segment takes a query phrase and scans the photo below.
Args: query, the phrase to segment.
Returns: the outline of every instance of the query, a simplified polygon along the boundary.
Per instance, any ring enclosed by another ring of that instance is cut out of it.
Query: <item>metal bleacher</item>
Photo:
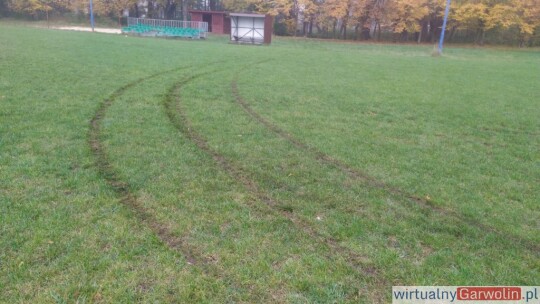
[[[121,29],[123,34],[131,34],[143,36],[175,37],[191,38],[194,39],[206,38],[208,30],[208,22],[192,21],[164,20],[158,19],[152,19],[128,17],[128,26]]]

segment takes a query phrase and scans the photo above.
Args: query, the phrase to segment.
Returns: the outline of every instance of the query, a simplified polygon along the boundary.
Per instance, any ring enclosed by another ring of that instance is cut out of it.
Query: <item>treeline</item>
[[[128,13],[132,16],[142,16],[151,18],[188,19],[188,9],[219,10],[265,13],[276,16],[275,33],[279,35],[298,35],[324,38],[406,42],[435,42],[440,36],[446,0],[94,0],[94,9],[97,15],[120,18]],[[540,46],[540,0],[452,0],[447,29],[445,36],[449,42],[504,44],[524,46]],[[13,14],[38,18],[46,18],[51,14],[88,14],[88,0],[0,0],[0,15]]]

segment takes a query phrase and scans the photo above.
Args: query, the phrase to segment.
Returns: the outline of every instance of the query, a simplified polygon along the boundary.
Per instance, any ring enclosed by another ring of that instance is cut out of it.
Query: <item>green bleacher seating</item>
[[[199,38],[204,31],[198,29],[190,28],[181,28],[162,26],[153,26],[141,24],[137,24],[121,28],[123,33],[135,33],[139,35],[149,33],[155,33],[156,36],[165,37],[174,37],[195,38]]]

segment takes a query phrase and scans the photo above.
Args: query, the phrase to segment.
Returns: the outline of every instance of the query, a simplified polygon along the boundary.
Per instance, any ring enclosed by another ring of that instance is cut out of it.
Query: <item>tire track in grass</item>
[[[540,256],[540,245],[529,240],[515,235],[509,235],[494,227],[478,222],[471,218],[462,215],[454,210],[435,205],[430,201],[424,198],[408,193],[403,190],[388,184],[371,176],[365,172],[352,167],[344,162],[329,155],[301,141],[281,128],[277,125],[263,117],[252,108],[243,98],[239,92],[237,83],[238,75],[236,73],[231,82],[231,89],[237,104],[253,119],[269,130],[290,143],[298,149],[312,154],[320,163],[337,168],[346,174],[352,179],[361,181],[372,187],[381,189],[398,198],[403,198],[414,203],[422,209],[428,211],[433,211],[441,216],[450,217],[470,226],[475,227],[485,232],[492,233],[503,239],[511,239],[513,243],[519,244],[536,254]]]
[[[189,265],[196,265],[206,274],[218,280],[223,279],[218,270],[211,269],[208,261],[203,258],[204,255],[188,243],[184,237],[177,236],[170,230],[166,224],[162,223],[153,215],[149,209],[142,204],[132,192],[128,183],[121,180],[110,161],[104,144],[101,139],[102,135],[102,123],[107,111],[118,97],[131,88],[135,87],[145,81],[159,76],[189,68],[192,66],[187,66],[158,73],[138,79],[121,87],[115,91],[101,103],[90,123],[88,138],[88,142],[92,153],[95,159],[95,165],[99,172],[119,197],[122,204],[129,208],[141,222],[142,222],[157,236],[160,241],[175,252],[183,256]],[[190,76],[183,81],[187,82],[194,78],[194,76]],[[238,289],[235,284],[231,288]]]
[[[153,231],[163,244],[181,254],[187,260],[188,264],[200,264],[200,260],[182,237],[175,236],[167,227],[156,219],[147,208],[142,205],[131,191],[128,183],[120,179],[112,166],[101,138],[101,131],[102,123],[107,111],[116,99],[122,95],[129,89],[133,88],[145,81],[165,74],[174,72],[189,68],[188,66],[154,74],[140,78],[119,88],[101,103],[90,122],[88,141],[93,155],[95,159],[95,165],[102,176],[113,189],[120,198],[121,203],[128,207],[136,216],[142,222]]]
[[[342,245],[335,239],[330,236],[323,235],[314,228],[309,223],[290,212],[280,208],[279,203],[261,189],[257,183],[249,177],[249,174],[210,146],[205,138],[194,129],[181,104],[180,91],[185,82],[179,82],[170,89],[165,99],[164,104],[165,110],[171,122],[175,127],[198,147],[201,151],[210,156],[221,168],[225,172],[243,185],[255,198],[248,201],[247,205],[254,210],[263,213],[271,212],[287,219],[291,222],[305,234],[319,243],[324,245],[328,248],[328,253],[325,257],[330,260],[335,259],[336,255],[342,256],[352,269],[370,278],[376,283],[376,286],[389,286],[389,282],[378,274],[380,271],[373,266],[367,263],[368,258],[357,253],[347,247]],[[385,298],[382,292],[371,300],[375,301]],[[259,204],[263,201],[264,205]]]
[[[358,180],[362,180],[370,186],[382,189],[394,194],[398,194],[414,201],[424,207],[436,209],[443,211],[441,207],[435,206],[423,198],[411,195],[397,188],[390,186],[382,181],[376,179],[364,172],[353,168],[343,162],[324,153],[313,147],[308,145],[294,137],[290,134],[273,123],[258,114],[243,98],[238,91],[237,80],[236,76],[231,83],[231,88],[236,101],[244,111],[256,121],[263,126],[287,141],[297,148],[310,153],[320,162],[337,168],[351,177]]]
[[[149,209],[142,204],[132,192],[128,183],[121,180],[110,161],[108,157],[106,149],[101,139],[101,125],[107,111],[118,97],[131,88],[135,87],[145,81],[156,77],[193,67],[194,66],[188,66],[154,74],[136,80],[121,87],[115,91],[106,99],[100,105],[90,123],[90,129],[88,137],[88,141],[92,152],[95,158],[95,164],[99,172],[120,198],[121,203],[130,209],[140,221],[146,225],[158,238],[165,245],[174,252],[184,257],[189,265],[195,266],[206,275],[217,281],[222,281],[227,288],[237,292],[243,290],[254,291],[250,288],[246,288],[244,283],[229,277],[225,278],[223,271],[213,265],[214,261],[206,258],[203,252],[190,245],[185,236],[178,236],[174,234],[166,224],[162,223],[153,215]],[[185,84],[197,78],[216,71],[210,71],[184,77],[180,83]],[[272,300],[272,290],[267,290],[263,291],[257,290],[257,294],[264,293],[269,293]],[[210,62],[210,64],[215,64],[225,62],[223,61]]]

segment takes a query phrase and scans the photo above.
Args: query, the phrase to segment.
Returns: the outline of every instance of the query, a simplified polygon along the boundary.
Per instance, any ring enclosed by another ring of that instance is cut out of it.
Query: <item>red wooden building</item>
[[[190,10],[189,12],[191,16],[191,21],[200,21],[208,23],[208,32],[220,34],[229,34],[231,30],[231,23],[229,18],[228,13],[221,11],[210,11],[194,10]]]

